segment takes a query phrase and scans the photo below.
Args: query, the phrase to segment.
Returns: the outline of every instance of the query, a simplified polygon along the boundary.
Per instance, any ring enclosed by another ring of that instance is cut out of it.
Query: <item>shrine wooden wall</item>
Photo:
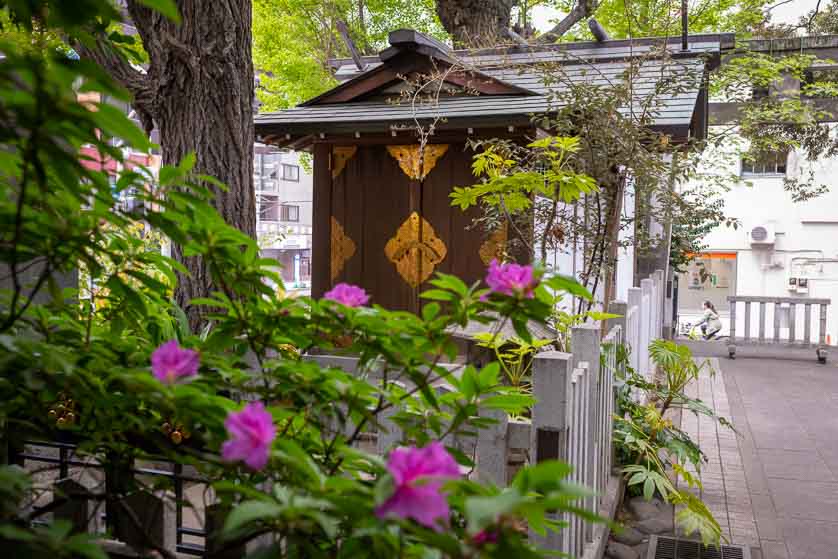
[[[476,181],[471,172],[472,152],[461,143],[431,145],[426,148],[424,169],[419,168],[417,146],[353,145],[316,144],[314,152],[314,219],[312,296],[319,297],[336,283],[346,282],[362,286],[371,296],[371,302],[392,309],[416,311],[420,308],[419,293],[428,287],[426,283],[438,271],[456,275],[468,283],[484,278],[488,260],[504,245],[505,229],[488,236],[481,227],[472,227],[473,219],[479,215],[479,209],[473,208],[466,212],[451,206],[449,195],[454,186],[468,186]]]

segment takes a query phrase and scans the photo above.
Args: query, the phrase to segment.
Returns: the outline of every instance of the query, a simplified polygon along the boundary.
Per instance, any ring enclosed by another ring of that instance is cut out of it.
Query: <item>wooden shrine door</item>
[[[337,283],[346,282],[362,286],[371,296],[371,301],[390,309],[418,312],[421,305],[419,294],[428,287],[426,283],[437,272],[453,273],[468,283],[484,277],[487,263],[505,244],[505,230],[488,237],[481,228],[473,226],[473,220],[479,213],[477,207],[465,212],[450,205],[449,193],[456,187],[475,183],[471,170],[472,153],[462,143],[430,145],[426,147],[424,167],[419,169],[418,145],[362,145],[346,146],[319,144],[315,146],[314,213],[313,296],[318,297]]]

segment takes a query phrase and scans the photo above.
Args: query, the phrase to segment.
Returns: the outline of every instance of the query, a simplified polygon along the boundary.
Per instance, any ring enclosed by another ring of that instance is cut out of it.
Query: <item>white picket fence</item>
[[[648,349],[650,342],[663,336],[665,311],[664,306],[670,299],[666,298],[663,271],[657,271],[648,278],[641,280],[640,287],[628,289],[628,302],[618,301],[612,302],[608,310],[622,316],[614,322],[623,326],[624,336],[624,342],[631,351],[629,362],[635,371],[651,382],[654,372]]]

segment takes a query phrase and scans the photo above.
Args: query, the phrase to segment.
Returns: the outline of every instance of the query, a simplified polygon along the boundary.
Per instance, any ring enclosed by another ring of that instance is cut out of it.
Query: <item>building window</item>
[[[299,222],[299,206],[284,204],[280,206],[280,220],[284,221]]]
[[[273,192],[277,191],[277,168],[280,158],[279,154],[275,153],[256,153],[254,156],[254,186],[256,190],[269,191]]]
[[[782,150],[783,151],[764,152],[757,155],[750,159],[742,159],[742,175],[785,175],[787,168],[788,151]]]
[[[311,277],[311,260],[310,251],[305,251],[301,253],[300,262],[300,279],[303,281],[310,281]]]
[[[279,209],[280,208],[279,201],[277,196],[260,196],[259,201],[259,219],[262,221],[279,221]]]
[[[290,181],[299,181],[299,166],[295,165],[283,164],[282,167],[282,179]]]

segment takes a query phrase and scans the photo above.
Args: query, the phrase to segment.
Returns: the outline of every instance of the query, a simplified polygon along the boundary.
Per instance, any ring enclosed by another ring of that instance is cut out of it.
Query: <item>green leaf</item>
[[[173,0],[139,0],[140,3],[160,13],[177,24],[181,22],[181,17],[177,6]]]
[[[553,290],[560,292],[566,292],[572,295],[589,301],[593,299],[591,293],[574,278],[567,276],[557,274],[549,277],[544,283]]]
[[[5,539],[27,542],[32,541],[36,538],[35,534],[29,531],[11,524],[0,525],[0,535]]]
[[[225,521],[224,532],[237,532],[247,525],[257,521],[270,521],[278,517],[282,513],[283,508],[275,502],[265,501],[247,501],[234,507]]]
[[[440,289],[431,289],[423,292],[420,296],[421,298],[442,301],[452,301],[456,298],[455,294],[449,291],[445,291]]]
[[[482,368],[479,374],[479,383],[481,391],[490,389],[498,384],[498,378],[500,371],[500,363],[494,360]]]
[[[97,103],[96,110],[91,113],[99,128],[109,135],[114,137],[121,138],[137,149],[144,150],[149,148],[150,144],[148,139],[144,132],[137,127],[125,114],[115,107],[107,103]]]
[[[509,488],[498,495],[487,497],[470,497],[465,500],[465,513],[468,523],[468,531],[471,533],[476,533],[493,523],[498,517],[514,511],[517,506],[524,502],[524,497],[514,488]]]
[[[423,319],[427,322],[432,320],[437,317],[440,311],[440,304],[433,302],[426,305],[422,308],[422,315]]]
[[[502,394],[488,397],[482,400],[480,404],[483,407],[502,410],[510,414],[519,414],[536,403],[536,399],[532,396],[525,394]]]
[[[646,501],[650,501],[654,497],[655,485],[653,477],[647,477],[644,482],[643,487],[643,496]]]

